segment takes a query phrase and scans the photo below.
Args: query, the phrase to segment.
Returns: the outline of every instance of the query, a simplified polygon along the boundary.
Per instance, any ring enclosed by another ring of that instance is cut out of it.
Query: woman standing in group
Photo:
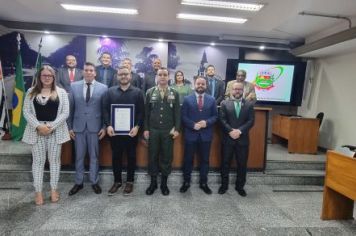
[[[184,97],[191,94],[192,92],[192,90],[189,83],[186,81],[185,80],[184,75],[182,71],[176,71],[175,74],[174,79],[174,83],[172,86],[178,93],[179,95],[180,105],[182,105],[184,100]]]
[[[24,102],[23,112],[27,123],[22,141],[32,145],[32,153],[33,159],[32,170],[35,192],[35,201],[36,205],[41,205],[44,203],[42,191],[44,166],[47,152],[50,166],[51,201],[56,203],[59,199],[59,194],[57,190],[57,186],[59,178],[60,168],[60,162],[61,148],[62,144],[70,140],[69,133],[66,121],[69,115],[69,105],[68,96],[65,90],[56,86],[55,77],[55,72],[53,68],[49,66],[43,66],[38,73],[34,86],[28,90]]]

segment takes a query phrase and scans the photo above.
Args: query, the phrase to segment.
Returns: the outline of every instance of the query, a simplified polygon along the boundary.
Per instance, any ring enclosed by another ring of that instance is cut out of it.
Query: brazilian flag
[[[21,52],[19,49],[18,54],[16,61],[16,68],[15,87],[13,97],[13,107],[12,116],[11,135],[13,139],[14,140],[19,141],[22,139],[26,123],[25,118],[24,120],[23,112],[22,110],[24,101],[25,91],[23,76],[22,63]]]

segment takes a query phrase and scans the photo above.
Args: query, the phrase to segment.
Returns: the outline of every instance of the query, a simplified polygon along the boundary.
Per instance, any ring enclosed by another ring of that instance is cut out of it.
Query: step
[[[257,172],[249,172],[247,176],[247,184],[276,185],[287,185],[291,184],[296,185],[323,185],[324,177],[323,172],[318,173],[314,172],[280,171],[265,172],[267,173]],[[0,182],[32,182],[32,175],[31,171],[3,170],[0,173]],[[100,176],[100,180],[102,183],[109,184],[113,182],[113,175],[111,170],[103,170],[99,172]],[[73,182],[75,174],[75,172],[73,171],[62,170],[60,177],[60,182]],[[142,183],[149,183],[150,179],[146,171],[137,171],[135,177],[135,182]],[[182,172],[178,171],[173,171],[169,178],[169,183],[181,184],[183,178],[182,176]],[[215,184],[219,184],[221,180],[219,172],[211,172],[209,175],[209,183]],[[199,172],[194,171],[192,175],[192,183],[199,183]],[[49,181],[49,171],[45,171],[44,178],[45,183]],[[236,174],[230,174],[230,182],[234,183]],[[88,174],[86,171],[86,177],[85,181],[88,182]],[[125,179],[127,174],[123,173],[123,179]]]
[[[1,153],[0,156],[0,166],[2,165],[6,165],[10,164],[15,165],[15,164],[24,165],[31,165],[32,163],[32,154],[28,153],[20,154],[22,153],[16,153],[12,154],[6,153]]]
[[[323,161],[287,161],[271,160],[267,160],[266,165],[266,171],[271,170],[319,170],[325,170],[325,162]]]

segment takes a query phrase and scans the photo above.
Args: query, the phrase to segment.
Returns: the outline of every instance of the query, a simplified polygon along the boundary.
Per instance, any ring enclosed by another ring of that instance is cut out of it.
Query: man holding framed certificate
[[[122,159],[123,153],[126,149],[127,157],[127,179],[124,191],[125,195],[130,194],[133,190],[134,174],[136,166],[136,157],[137,135],[140,127],[143,123],[144,113],[144,99],[142,91],[131,84],[131,72],[125,67],[120,67],[117,74],[118,85],[110,88],[104,98],[104,120],[107,126],[107,133],[110,137],[112,152],[112,163],[114,178],[114,183],[108,193],[109,195],[113,195],[122,185]]]

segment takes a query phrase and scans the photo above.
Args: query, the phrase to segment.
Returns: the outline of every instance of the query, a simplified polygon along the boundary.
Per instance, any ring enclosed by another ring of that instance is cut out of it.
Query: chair
[[[323,112],[319,112],[316,117],[318,120],[319,118],[319,129],[320,127],[324,117],[324,113]]]

